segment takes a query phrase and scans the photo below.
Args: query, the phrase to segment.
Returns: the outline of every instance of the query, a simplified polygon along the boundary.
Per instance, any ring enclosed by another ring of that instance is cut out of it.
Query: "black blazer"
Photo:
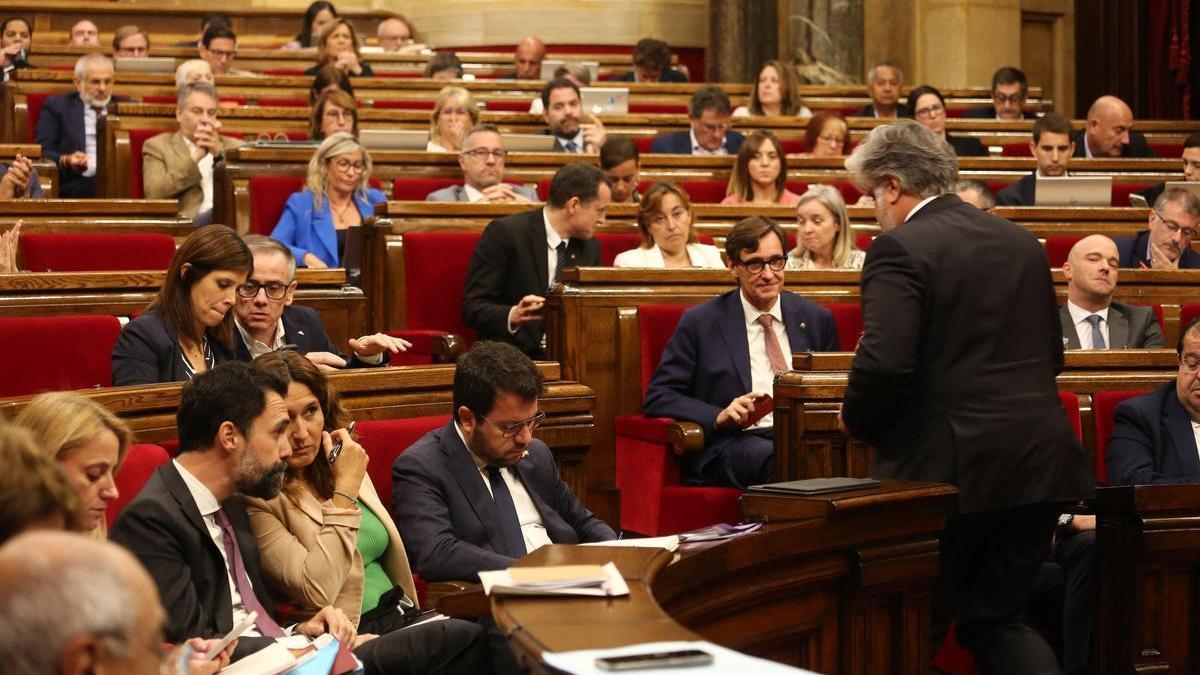
[[[977,108],[969,108],[964,113],[964,118],[975,119],[996,119],[996,112],[994,106],[988,106]],[[1034,116],[1027,111],[1022,111],[1022,119],[1033,119]]]
[[[378,364],[365,363],[355,355],[348,355],[334,344],[325,330],[319,312],[312,308],[293,304],[285,307],[281,318],[284,326],[284,343],[290,345],[295,345],[300,354],[312,352],[328,352],[333,353],[347,362],[347,367],[355,368],[388,366],[391,352],[384,352],[382,361]],[[237,358],[243,361],[252,361],[251,355],[240,334],[235,334],[234,344]]]
[[[112,350],[113,386],[149,384],[184,381],[188,379],[187,372],[184,366],[176,328],[168,323],[158,310],[149,310],[126,325],[121,332]],[[208,341],[216,363],[235,360],[234,354],[209,330]]]
[[[658,136],[652,141],[651,153],[672,154],[681,154],[690,155],[694,153],[691,142],[690,131],[683,131]],[[745,139],[741,133],[734,131],[727,131],[724,145],[729,155],[736,155]]]
[[[1147,254],[1149,235],[1149,229],[1138,232],[1134,237],[1115,237],[1114,241],[1118,248],[1121,268],[1143,268],[1143,262],[1147,260]],[[1179,269],[1193,269],[1200,268],[1200,254],[1189,248],[1184,248],[1179,264]]]
[[[875,118],[875,110],[873,104],[867,104],[857,111],[854,116]],[[908,117],[905,106],[901,104],[897,104],[897,118],[904,118]]]
[[[462,316],[465,325],[477,331],[477,339],[510,342],[534,358],[542,356],[541,340],[545,330],[543,321],[539,320],[520,326],[515,334],[508,333],[508,312],[526,295],[533,294],[545,297],[548,289],[548,252],[542,208],[493,220],[485,229],[472,255],[464,289]],[[566,266],[598,266],[601,261],[600,243],[594,239],[573,239],[568,241]]]
[[[370,65],[360,60],[361,74],[359,75],[350,75],[353,77],[373,77],[374,75],[373,71]],[[305,75],[311,76],[315,76],[318,71],[323,67],[322,64],[316,64],[305,71]]]
[[[428,580],[475,580],[479,571],[502,569],[511,565],[515,559],[497,552],[504,550],[502,530],[494,501],[468,450],[458,436],[453,421],[428,433],[397,457],[392,468],[393,485],[392,502],[393,513],[414,570]],[[560,476],[550,450],[543,441],[535,440],[528,446],[529,454],[514,467],[536,508],[552,542],[569,544],[616,539],[616,532],[582,505]]]
[[[872,476],[930,480],[956,484],[960,513],[1085,498],[1092,493],[1094,478],[1058,397],[1055,375],[1063,368],[1062,334],[1055,294],[1044,248],[1033,235],[1008,221],[969,206],[954,195],[943,195],[924,206],[911,220],[875,239],[868,251],[861,279],[864,332],[852,366],[842,410],[845,424],[854,435],[875,446]],[[1004,269],[1003,274],[980,274],[988,269]]]
[[[1145,158],[1159,157],[1159,155],[1151,150],[1144,135],[1137,131],[1129,131],[1130,141],[1123,149],[1122,157]],[[1085,139],[1086,135],[1086,129],[1077,130],[1074,138],[1075,148],[1073,157],[1086,157]]]
[[[164,625],[165,639],[179,644],[192,637],[211,638],[223,636],[233,628],[231,596],[226,567],[220,550],[210,535],[191,493],[172,461],[157,468],[138,494],[122,511],[109,533],[109,538],[132,552],[154,579],[166,614]],[[258,600],[267,611],[274,611],[275,605],[260,574],[258,545],[250,529],[245,509],[238,497],[232,497],[221,503],[232,524],[247,574]],[[234,654],[235,660],[266,647],[275,640],[261,637],[241,637]]]
[[[1036,170],[1000,190],[996,196],[997,206],[1034,206],[1036,202]]]
[[[35,136],[36,142],[41,146],[43,158],[52,161],[57,165],[61,156],[86,150],[84,104],[78,92],[46,97],[37,122]],[[82,173],[63,169],[60,165],[60,197],[89,198],[96,196],[96,176],[84,177]]]
[[[662,73],[660,80],[663,83],[688,83],[688,78],[682,72],[673,68],[667,68]],[[636,73],[633,69],[614,79],[610,81],[636,82]]]
[[[1141,349],[1166,348],[1165,339],[1153,309],[1149,307],[1131,305],[1119,302],[1110,302],[1108,320],[1109,330],[1108,349]],[[1059,309],[1059,314],[1062,325],[1064,348],[1069,349],[1081,349],[1081,343],[1077,330],[1067,305],[1063,304]]]
[[[1115,408],[1113,431],[1106,450],[1106,462],[1109,480],[1112,485],[1183,483],[1200,483],[1200,462],[1189,415],[1180,402],[1176,390],[1176,383],[1174,379],[1149,393],[1123,401]]]
[[[977,138],[968,136],[953,136],[947,132],[945,139],[955,151],[956,156],[963,157],[985,157],[989,155],[987,148]]]

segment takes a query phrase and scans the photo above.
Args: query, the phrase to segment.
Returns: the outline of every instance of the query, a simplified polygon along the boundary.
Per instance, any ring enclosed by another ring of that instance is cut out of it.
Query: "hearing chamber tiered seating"
[[[22,270],[33,272],[54,272],[145,270],[166,270],[175,251],[175,239],[169,235],[149,233],[94,233],[52,234],[25,233],[21,237],[19,243]]]
[[[0,397],[64,390],[111,387],[111,353],[121,329],[120,321],[114,316],[48,316],[44,317],[0,317],[0,373]]]

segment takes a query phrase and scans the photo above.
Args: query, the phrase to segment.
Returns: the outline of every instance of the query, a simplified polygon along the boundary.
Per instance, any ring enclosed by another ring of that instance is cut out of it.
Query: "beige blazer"
[[[178,199],[180,216],[195,217],[203,201],[202,176],[197,165],[192,159],[181,131],[163,133],[147,140],[142,147],[143,192],[146,199]],[[242,144],[235,139],[220,137],[224,148],[229,149]],[[217,198],[214,185],[214,203]]]
[[[285,491],[270,501],[244,497],[252,529],[260,549],[262,574],[279,600],[295,604],[296,610],[288,619],[301,620],[309,618],[322,608],[331,604],[339,608],[357,625],[361,614],[365,568],[356,543],[362,515],[357,508],[348,509],[335,506],[331,501],[322,502],[308,489],[297,491]],[[416,603],[417,597],[406,551],[391,517],[376,493],[369,476],[364,476],[358,497],[383,523],[389,535],[389,546],[380,562],[391,580],[403,588],[406,596]]]

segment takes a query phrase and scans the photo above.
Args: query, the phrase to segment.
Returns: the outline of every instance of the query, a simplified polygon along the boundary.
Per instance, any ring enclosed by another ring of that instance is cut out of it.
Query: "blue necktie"
[[[1102,319],[1099,315],[1094,314],[1085,318],[1091,325],[1092,349],[1107,349],[1106,343],[1099,325]]]
[[[500,520],[503,538],[507,545],[507,550],[502,553],[519,559],[525,555],[527,551],[514,503],[510,492],[500,472],[500,467],[486,466],[493,497]]]
[[[579,153],[579,146],[572,140],[567,142],[563,145],[568,153]]]

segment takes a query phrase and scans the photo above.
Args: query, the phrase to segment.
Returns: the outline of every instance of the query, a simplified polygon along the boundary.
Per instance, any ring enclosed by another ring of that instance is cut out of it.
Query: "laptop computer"
[[[426,150],[429,139],[429,131],[386,129],[361,129],[359,135],[359,139],[363,146],[370,150],[417,150],[422,151]]]
[[[504,147],[507,151],[530,152],[555,152],[556,137],[548,134],[503,134]]]
[[[582,101],[582,111],[597,115],[624,115],[629,113],[629,88],[610,88],[586,87],[580,89]]]
[[[1080,176],[1050,177],[1036,176],[1035,206],[1110,206],[1112,199],[1112,176]]]
[[[569,61],[561,59],[546,59],[542,61],[540,76],[540,80],[547,81],[552,79],[557,69],[566,65]],[[590,76],[590,81],[595,82],[599,80],[599,61],[574,61],[580,63],[588,69]]]
[[[140,58],[116,58],[114,64],[114,71],[119,72],[167,73],[173,73],[176,69],[176,59],[168,57],[144,57]]]

